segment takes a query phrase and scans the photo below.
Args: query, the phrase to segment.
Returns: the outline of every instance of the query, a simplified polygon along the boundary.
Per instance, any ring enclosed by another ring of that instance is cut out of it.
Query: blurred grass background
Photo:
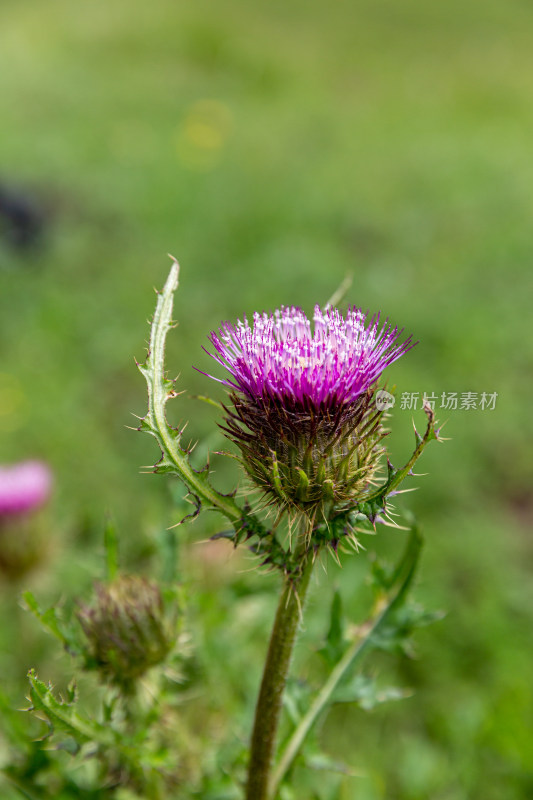
[[[152,442],[125,429],[145,407],[144,385],[132,357],[142,358],[154,301],[152,287],[163,285],[172,252],[183,265],[176,310],[180,325],[169,342],[168,366],[189,393],[222,394],[192,367],[210,364],[201,347],[219,321],[293,302],[307,309],[327,299],[349,271],[355,276],[348,300],[371,311],[381,309],[421,343],[389,371],[401,392],[498,392],[496,409],[441,412],[450,441],[425,452],[420,490],[401,502],[417,511],[428,540],[417,595],[427,606],[447,610],[446,619],[418,634],[419,659],[394,667],[415,696],[369,716],[353,709],[335,708],[321,731],[324,746],[366,774],[342,783],[342,799],[504,800],[533,797],[532,570],[531,416],[533,341],[531,334],[533,177],[533,6],[520,0],[435,4],[412,0],[265,3],[114,0],[113,4],[75,4],[62,0],[4,0],[0,9],[0,181],[30,198],[45,214],[44,236],[35,249],[16,249],[0,236],[0,430],[3,462],[32,456],[50,461],[56,474],[55,500],[47,513],[48,565],[1,592],[6,622],[1,638],[0,661],[7,686],[22,699],[25,669],[46,657],[48,643],[17,607],[19,591],[30,586],[52,601],[87,589],[101,565],[101,534],[106,510],[113,511],[121,536],[124,560],[142,570],[151,561],[156,531],[175,520],[167,479],[138,474],[156,455]],[[365,556],[322,578],[310,606],[318,618],[330,600],[333,581],[354,599],[365,572]],[[246,580],[265,589],[258,633],[249,641],[247,624],[233,635],[259,667],[274,583],[251,575]],[[212,448],[221,447],[210,408],[176,400],[176,419],[190,419],[191,438],[209,436]],[[396,406],[390,440],[393,462],[404,459],[412,448],[411,413]],[[213,608],[213,631],[231,614],[231,578],[220,579],[219,596],[210,596],[199,569],[196,589]],[[383,553],[395,551],[399,534],[386,530],[367,545]],[[238,685],[239,658],[232,654],[231,673]],[[251,671],[249,704],[259,678]],[[217,460],[221,485],[230,483]]]

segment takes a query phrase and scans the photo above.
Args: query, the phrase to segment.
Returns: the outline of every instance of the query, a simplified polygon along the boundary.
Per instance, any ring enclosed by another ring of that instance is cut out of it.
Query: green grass
[[[418,635],[420,660],[393,669],[416,691],[414,698],[368,716],[336,708],[322,730],[323,739],[369,776],[345,781],[341,800],[474,800],[529,798],[533,792],[531,654],[532,472],[530,455],[533,342],[530,330],[533,191],[531,71],[533,67],[533,8],[520,1],[432,4],[420,2],[254,3],[201,1],[188,6],[165,0],[76,5],[62,0],[3,2],[0,38],[0,177],[32,190],[49,207],[49,235],[39,251],[23,257],[0,243],[0,428],[3,461],[38,455],[52,462],[57,490],[47,518],[51,551],[48,566],[2,594],[7,616],[15,613],[17,591],[30,585],[52,601],[87,588],[100,566],[103,518],[109,508],[117,520],[125,560],[141,570],[153,554],[155,532],[175,519],[166,478],[139,475],[138,466],[156,458],[152,442],[125,429],[145,407],[144,387],[132,357],[142,358],[154,299],[151,287],[163,285],[171,251],[182,263],[182,283],[175,305],[180,325],[169,343],[168,364],[189,393],[219,391],[191,367],[207,368],[206,334],[222,320],[292,302],[311,310],[352,271],[351,303],[385,313],[421,340],[417,348],[393,367],[389,378],[403,391],[499,392],[495,411],[450,411],[445,432],[452,440],[425,453],[419,491],[402,501],[416,510],[428,538],[418,595],[428,606],[447,609],[447,618]],[[24,671],[48,650],[23,612],[15,619],[24,634],[14,647],[14,623],[7,622],[0,658],[13,691],[22,697]],[[186,399],[176,402],[175,419],[191,418],[191,438],[212,434],[215,415]],[[411,448],[411,413],[396,408],[391,438],[393,460],[401,460]],[[353,558],[335,578],[356,603],[356,579],[365,573]],[[374,544],[384,554],[396,546],[397,535],[384,531]],[[313,606],[329,605],[330,583],[322,578]],[[246,645],[246,663],[260,658],[263,635]],[[268,604],[258,615],[268,625]],[[222,585],[220,603],[230,602]]]

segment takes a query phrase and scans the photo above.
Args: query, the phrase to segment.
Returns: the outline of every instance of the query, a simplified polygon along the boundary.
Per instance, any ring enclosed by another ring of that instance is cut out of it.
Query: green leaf
[[[115,525],[111,517],[108,517],[104,531],[104,543],[106,556],[107,578],[110,582],[115,578],[118,572],[118,539]]]
[[[333,694],[332,699],[334,703],[357,703],[364,711],[370,711],[378,705],[390,701],[403,699],[412,695],[411,690],[394,687],[379,688],[375,679],[360,674],[356,674],[350,681],[339,685]]]
[[[374,647],[388,652],[397,652],[412,656],[412,648],[411,639],[415,630],[442,619],[443,615],[441,612],[428,612],[419,605],[414,603],[408,603],[404,601],[401,605],[397,606],[388,617],[384,624],[372,634],[371,642]]]
[[[68,652],[73,655],[78,655],[82,653],[82,648],[77,634],[73,628],[65,623],[58,615],[56,608],[51,607],[45,611],[41,610],[32,592],[27,590],[22,596],[28,610],[34,614],[44,628],[55,636],[63,645]]]
[[[395,572],[394,567],[384,562],[377,558],[374,558],[371,563],[371,573],[372,583],[375,589],[379,591],[389,591],[395,580]]]
[[[341,593],[337,590],[335,590],[331,604],[329,628],[325,644],[319,651],[329,664],[333,665],[339,661],[347,647],[344,635],[343,610]]]
[[[33,668],[27,673],[30,684],[30,699],[32,706],[29,710],[44,718],[49,727],[48,737],[56,731],[60,731],[70,737],[80,746],[89,742],[93,742],[105,747],[112,747],[116,742],[116,738],[111,728],[105,726],[78,713],[75,708],[75,702],[66,702],[55,697],[51,685],[47,685],[38,678]]]
[[[165,355],[166,335],[175,325],[172,319],[174,293],[178,287],[179,271],[178,263],[173,259],[173,264],[162,292],[158,294],[157,304],[152,323],[149,347],[145,363],[138,365],[140,371],[145,378],[148,390],[148,412],[142,419],[138,430],[147,432],[156,438],[163,457],[153,466],[153,471],[175,474],[183,481],[193,498],[197,498],[197,511],[203,505],[209,509],[218,510],[234,523],[238,523],[244,514],[232,497],[220,493],[212,487],[208,480],[208,467],[198,471],[193,468],[189,460],[189,451],[181,447],[181,440],[184,428],[178,429],[171,427],[166,420],[165,407],[169,399],[176,397],[175,382],[167,378],[165,372]]]

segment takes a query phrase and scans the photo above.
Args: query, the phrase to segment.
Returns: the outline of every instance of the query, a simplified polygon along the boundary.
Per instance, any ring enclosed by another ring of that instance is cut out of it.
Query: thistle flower
[[[383,412],[373,402],[377,381],[384,369],[413,346],[412,337],[400,342],[402,332],[386,323],[380,326],[378,316],[368,320],[361,310],[351,307],[344,317],[337,309],[314,307],[313,327],[301,308],[283,307],[272,314],[254,314],[252,326],[245,319],[234,325],[227,322],[209,337],[216,353],[208,353],[229,372],[231,378],[219,381],[229,387],[231,407],[226,407],[225,434],[240,447],[242,464],[254,483],[262,490],[266,498],[286,510],[303,512],[312,519],[320,508],[325,519],[333,507],[342,508],[361,500],[371,485],[382,450],[379,444],[385,433],[381,424]]]
[[[50,495],[52,484],[52,475],[47,465],[42,462],[29,460],[10,466],[0,466],[0,518],[21,514],[32,511],[44,504]]]
[[[156,584],[138,576],[120,576],[108,585],[96,584],[96,600],[92,606],[83,606],[78,615],[79,620],[89,644],[89,656],[87,666],[98,669],[111,682],[126,688],[130,687],[136,679],[152,667],[162,662],[170,651],[176,639],[176,622],[167,617],[159,588]]]
[[[50,498],[52,484],[52,475],[48,465],[39,461],[25,461],[9,466],[0,466],[0,573],[11,580],[17,580],[45,559],[48,553],[50,539],[40,519],[33,514]]]

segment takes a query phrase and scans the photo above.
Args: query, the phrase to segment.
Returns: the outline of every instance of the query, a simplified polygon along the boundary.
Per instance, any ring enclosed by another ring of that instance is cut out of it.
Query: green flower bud
[[[157,585],[139,576],[120,576],[108,585],[96,584],[96,600],[92,606],[83,606],[79,612],[78,617],[88,642],[87,667],[97,669],[112,683],[127,687],[152,667],[163,662],[175,643],[177,634],[175,621],[166,614],[161,594]]]
[[[36,567],[44,563],[48,559],[51,547],[50,539],[44,521],[33,516],[21,516],[10,519],[0,519],[0,572],[2,577],[14,582],[19,580]]]

